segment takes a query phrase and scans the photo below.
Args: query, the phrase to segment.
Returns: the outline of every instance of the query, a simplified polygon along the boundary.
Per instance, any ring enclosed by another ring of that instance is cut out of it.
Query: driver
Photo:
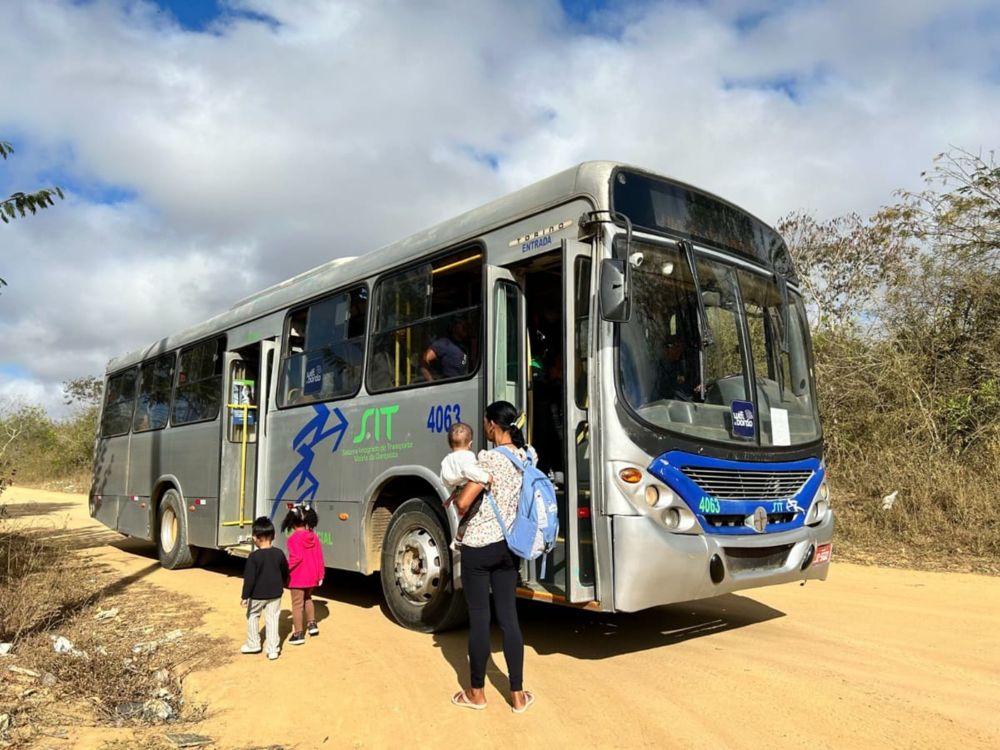
[[[684,337],[677,335],[669,335],[665,341],[656,391],[658,397],[662,398],[686,401],[693,401],[702,398],[703,390],[703,385],[696,383],[696,378],[690,377],[692,354],[696,354],[688,345],[687,341]]]

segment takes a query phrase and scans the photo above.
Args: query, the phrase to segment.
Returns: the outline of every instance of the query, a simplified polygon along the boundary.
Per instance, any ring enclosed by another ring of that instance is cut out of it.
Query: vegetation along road
[[[465,631],[429,636],[404,630],[388,619],[376,580],[334,572],[320,595],[321,636],[300,647],[286,646],[278,662],[237,654],[245,625],[239,604],[241,560],[222,560],[211,567],[169,572],[155,565],[153,547],[120,537],[89,521],[84,497],[14,487],[3,498],[11,505],[31,501],[51,510],[32,516],[31,524],[51,526],[54,536],[73,536],[119,575],[186,596],[209,609],[200,628],[227,641],[228,653],[186,677],[185,696],[208,704],[205,720],[188,729],[214,737],[219,748],[279,744],[288,747],[391,747],[438,747],[465,737],[484,747],[816,747],[1000,747],[1000,627],[1000,578],[965,574],[920,572],[836,563],[827,582],[784,586],[626,615],[595,614],[528,603],[520,604],[526,641],[526,687],[537,692],[538,702],[522,717],[510,713],[502,671],[491,664],[487,686],[489,709],[480,713],[452,707],[448,698],[465,674]],[[128,729],[75,729],[73,747],[98,746]],[[499,637],[495,633],[492,659],[502,665]]]

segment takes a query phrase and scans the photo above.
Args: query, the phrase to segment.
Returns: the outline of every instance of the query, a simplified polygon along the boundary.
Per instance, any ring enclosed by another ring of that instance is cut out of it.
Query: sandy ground
[[[523,602],[520,611],[526,643],[526,687],[537,694],[537,702],[524,716],[510,713],[498,632],[487,685],[489,709],[478,712],[453,708],[448,698],[467,677],[464,630],[430,637],[397,627],[382,604],[377,579],[333,572],[318,600],[321,636],[300,647],[286,646],[279,661],[237,654],[245,628],[239,603],[242,560],[222,560],[208,569],[160,570],[152,545],[124,539],[88,519],[84,497],[14,487],[2,502],[42,502],[46,511],[32,520],[68,537],[125,574],[210,605],[203,628],[231,640],[233,656],[187,678],[186,696],[209,703],[210,715],[201,725],[185,729],[210,735],[225,749],[275,744],[298,748],[440,747],[451,744],[506,748],[587,746],[713,748],[857,747],[880,748],[999,747],[1000,735],[1000,578],[962,574],[918,572],[835,563],[828,582],[774,587],[708,601],[662,607],[632,615],[603,615]],[[70,741],[52,747],[97,747],[105,739],[127,737],[130,730],[77,730]]]

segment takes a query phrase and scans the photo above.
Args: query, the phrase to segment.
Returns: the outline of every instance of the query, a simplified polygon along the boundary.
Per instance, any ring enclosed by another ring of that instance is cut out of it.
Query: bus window
[[[286,329],[286,340],[282,371],[282,385],[279,389],[279,406],[289,406],[301,403],[327,400],[356,394],[360,386],[363,360],[365,326],[367,311],[367,288],[360,287],[313,303],[307,307],[292,311]]]
[[[139,391],[132,427],[134,432],[162,429],[168,423],[170,395],[175,360],[175,356],[172,352],[144,365],[140,368]]]
[[[491,400],[505,400],[515,405],[518,409],[522,408],[519,385],[522,379],[523,367],[520,356],[520,338],[523,334],[523,324],[520,319],[519,304],[519,290],[513,282],[502,281],[497,284],[495,293],[496,319],[494,365],[494,389]]]
[[[134,368],[108,378],[101,428],[101,437],[111,437],[128,433],[132,419],[135,396],[136,371]]]
[[[177,425],[215,419],[218,415],[221,402],[224,339],[213,339],[181,350],[171,423]]]
[[[819,422],[809,369],[809,354],[806,334],[807,324],[795,299],[790,300],[788,314],[789,330],[784,333],[788,351],[782,351],[782,336],[785,318],[779,289],[772,279],[740,270],[739,281],[745,310],[756,379],[756,398],[761,419],[761,444],[766,445],[787,445],[812,441],[819,437]]]
[[[229,408],[228,429],[230,442],[239,443],[244,441],[250,443],[256,442],[257,438],[258,410],[249,408],[244,411],[240,406],[244,404],[254,407],[258,405],[257,391],[259,367],[259,361],[254,352],[253,356],[247,356],[243,359],[232,361],[230,366],[229,387]]]
[[[431,263],[426,263],[386,278],[376,288],[375,330],[372,337],[368,389],[374,392],[402,388],[421,383],[458,379],[472,374],[478,368],[481,302],[482,254],[475,250],[466,250]]]

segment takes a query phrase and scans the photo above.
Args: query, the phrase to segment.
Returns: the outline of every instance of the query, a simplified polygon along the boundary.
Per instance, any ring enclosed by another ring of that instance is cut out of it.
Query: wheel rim
[[[160,526],[160,544],[165,553],[169,553],[173,551],[177,539],[178,521],[177,517],[172,508],[167,507],[162,511]]]
[[[396,581],[403,595],[411,602],[418,605],[425,605],[431,601],[440,588],[442,580],[441,556],[437,543],[428,530],[418,527],[405,533],[397,544],[394,556]]]

